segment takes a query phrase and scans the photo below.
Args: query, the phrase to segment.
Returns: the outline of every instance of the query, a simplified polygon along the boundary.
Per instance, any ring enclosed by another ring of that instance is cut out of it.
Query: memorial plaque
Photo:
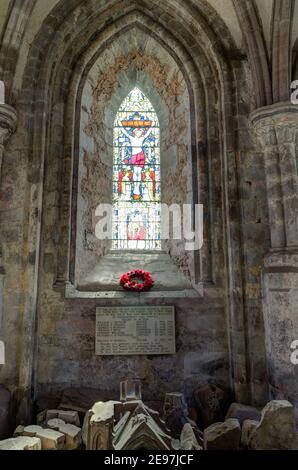
[[[175,320],[174,307],[163,306],[157,307],[97,307],[96,312],[96,355],[142,355],[165,354],[175,354]]]

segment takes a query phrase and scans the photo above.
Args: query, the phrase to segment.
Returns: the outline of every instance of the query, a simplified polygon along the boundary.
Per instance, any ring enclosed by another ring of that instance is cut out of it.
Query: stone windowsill
[[[68,282],[65,289],[65,296],[68,298],[86,298],[130,300],[138,296],[139,301],[143,301],[158,298],[195,298],[202,297],[203,292],[202,283],[194,288],[190,281],[174,263],[169,255],[164,251],[126,251],[112,251],[105,255],[91,272],[75,286]],[[137,293],[124,291],[119,284],[119,280],[122,274],[133,269],[143,269],[152,273],[155,281],[154,288],[147,292]]]

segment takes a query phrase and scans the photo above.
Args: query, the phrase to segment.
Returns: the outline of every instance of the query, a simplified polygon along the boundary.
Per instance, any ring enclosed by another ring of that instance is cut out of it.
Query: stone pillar
[[[291,345],[294,340],[298,340],[298,173],[297,169],[298,143],[298,107],[287,103],[280,103],[259,109],[252,113],[250,120],[253,128],[263,149],[266,174],[267,195],[270,221],[271,249],[264,259],[263,280],[263,312],[264,316],[266,349],[270,394],[270,398],[287,399],[295,405],[298,411],[298,368],[291,363]]]
[[[3,297],[4,277],[5,271],[3,266],[2,265],[2,260],[1,245],[0,248],[0,366],[5,364],[5,345],[2,337],[3,333],[2,334],[3,322]]]
[[[10,106],[4,103],[4,85],[2,81],[0,81],[0,183],[1,185],[2,167],[3,157],[5,146],[9,138],[16,128],[17,122],[17,115],[15,110]],[[3,310],[3,292],[4,278],[5,272],[2,261],[2,250],[1,239],[0,241],[0,365],[5,363],[5,349],[2,336]]]

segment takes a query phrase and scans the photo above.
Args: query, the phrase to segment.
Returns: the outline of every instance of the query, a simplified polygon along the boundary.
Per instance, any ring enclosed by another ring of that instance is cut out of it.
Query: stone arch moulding
[[[194,84],[195,106],[200,106],[201,111],[200,126],[198,138],[203,140],[206,133],[207,122],[212,122],[220,127],[219,116],[216,112],[210,114],[206,113],[206,100],[210,109],[214,102],[214,88],[210,93],[205,84],[214,82],[214,86],[217,91],[217,96],[221,95],[221,104],[225,106],[225,111],[222,116],[225,122],[224,126],[228,129],[230,125],[227,118],[232,111],[229,107],[232,100],[229,85],[231,83],[229,66],[222,63],[222,59],[218,58],[211,64],[207,61],[204,53],[200,55],[200,61],[194,61],[180,44],[177,45],[174,39],[170,36],[170,44],[175,43],[174,51],[178,50],[182,59],[177,58],[178,63],[184,63],[190,70],[189,75]],[[233,247],[234,252],[231,258],[225,262],[225,266],[229,265],[228,271],[229,281],[229,290],[234,293],[228,296],[230,304],[227,308],[232,312],[236,307],[236,301],[238,314],[241,318],[241,277],[236,279],[233,273],[234,269],[231,267],[234,263],[238,264],[234,271],[239,271],[239,260],[235,254],[238,250]],[[229,224],[228,201],[232,197],[231,191],[236,187],[232,184],[223,190],[223,196],[226,215],[226,226],[228,243],[236,244],[239,239],[239,235],[232,235],[233,230],[238,232],[239,228],[235,222]],[[238,360],[239,354],[233,360],[234,362],[232,374],[233,378],[237,382],[238,391],[245,388],[246,381],[245,374],[245,370]],[[222,142],[218,144],[217,150],[219,155],[225,160],[228,154],[234,154],[235,150],[233,142],[230,139],[228,146]],[[87,72],[86,65],[82,66],[84,61],[77,63],[77,72],[74,73],[75,76],[82,76],[84,80]],[[227,175],[228,168],[228,164],[226,160],[223,164],[225,179],[221,182],[225,187],[229,178]],[[78,89],[78,85],[76,81],[70,88],[70,96],[76,95]],[[73,102],[67,104],[69,105],[65,116],[73,117]],[[245,346],[239,346],[239,335],[237,340],[238,346],[232,346],[232,350],[240,349],[242,354]],[[202,75],[197,63],[204,64],[204,69],[205,75]],[[64,284],[65,279],[65,274],[63,266],[60,275]],[[147,17],[143,14],[137,13],[137,18],[145,18],[146,23]],[[98,50],[98,45],[95,49],[93,57],[94,61]],[[66,142],[66,148],[70,148],[71,141]],[[117,33],[123,34],[123,28]],[[220,69],[220,81],[217,74]],[[238,326],[243,320],[237,320]],[[196,149],[196,142],[191,145]],[[235,313],[228,314],[235,318]],[[132,19],[135,23],[135,18],[132,13]],[[225,147],[226,155],[222,154]],[[229,173],[231,170],[231,165],[229,165]],[[238,296],[237,300],[232,297]],[[169,34],[166,30],[164,34]],[[64,121],[68,122],[67,117]],[[107,41],[104,45],[106,48]],[[218,90],[222,90],[221,94]],[[67,135],[71,135],[68,131]],[[64,246],[61,242],[60,246]],[[201,81],[196,81],[201,78]]]
[[[160,10],[166,6],[167,2],[156,5],[158,17],[154,23],[150,17],[150,12],[131,12],[130,22],[135,22],[137,17],[141,23],[149,23],[151,32],[161,40],[163,33],[167,38],[168,48],[184,68],[188,70],[188,81],[193,84],[191,88],[193,93],[193,111],[197,117],[197,122],[193,121],[196,139],[191,142],[193,163],[197,165],[197,139],[206,150],[206,160],[221,159],[221,168],[224,218],[226,222],[222,229],[225,233],[225,243],[233,247],[230,251],[226,246],[218,256],[219,262],[224,266],[228,276],[227,297],[229,301],[227,309],[229,319],[231,367],[231,378],[237,397],[244,400],[247,381],[246,373],[239,361],[239,349],[244,358],[245,343],[243,329],[242,294],[241,277],[234,274],[239,271],[239,222],[231,221],[229,205],[229,199],[235,200],[235,181],[233,156],[228,166],[228,158],[235,153],[235,141],[226,135],[231,135],[233,131],[231,119],[233,98],[231,88],[232,67],[220,54],[219,40],[202,17],[196,13],[196,17],[205,24],[205,28],[194,27],[189,12],[185,10],[181,23],[177,24],[171,34],[166,26],[171,20],[165,10],[162,16]],[[68,261],[73,258],[69,249],[71,196],[70,198],[73,140],[73,129],[63,125],[73,122],[74,108],[80,85],[86,74],[86,66],[99,49],[97,37],[107,35],[109,26],[98,32],[98,24],[104,24],[104,17],[94,24],[94,30],[84,34],[83,25],[80,29],[70,14],[66,21],[65,29],[70,39],[63,45],[64,35],[55,34],[47,55],[42,58],[36,54],[35,43],[28,59],[28,68],[25,73],[23,90],[24,96],[30,91],[28,100],[36,101],[38,89],[39,101],[35,108],[31,108],[32,118],[36,124],[36,130],[32,137],[33,141],[33,160],[40,169],[42,181],[44,168],[40,163],[40,154],[60,171],[61,178],[56,180],[56,198],[63,202],[57,211],[58,230],[63,236],[56,245],[57,255],[57,281],[65,282]],[[210,150],[207,136],[211,125],[213,129],[220,128],[220,134],[213,139],[212,151]],[[42,197],[29,201],[30,211],[39,203],[38,209],[40,212]],[[45,150],[41,144],[46,129],[51,143]],[[45,41],[47,34],[45,21],[44,28],[36,38],[36,45],[41,38]],[[38,241],[40,225],[30,227]],[[29,355],[28,349],[33,346],[28,343],[25,347],[24,362]],[[32,279],[37,279],[39,265],[37,256],[36,272]],[[129,18],[126,11],[122,19],[129,22]],[[71,21],[76,25],[75,31],[71,31]],[[25,99],[22,104],[22,109],[29,105]],[[43,226],[41,234],[42,245],[45,227]],[[75,35],[78,30],[81,35],[80,41]],[[32,314],[31,322],[35,323],[36,317]],[[107,42],[101,37],[101,42],[104,46]],[[34,86],[32,90],[32,72],[34,77]],[[40,294],[39,289],[36,293],[32,288],[35,296]],[[36,188],[42,194],[42,186]],[[55,155],[55,160],[50,159],[50,155]],[[199,195],[202,184],[200,180],[199,185]],[[188,30],[185,25],[189,23],[191,26]],[[25,371],[28,366],[21,364]],[[62,50],[62,56],[56,54]],[[24,382],[29,387],[27,378]],[[212,162],[209,169],[212,173]],[[112,27],[116,28],[116,20]],[[196,113],[200,106],[200,114]],[[45,180],[47,186],[47,174]]]
[[[167,78],[164,65],[162,66],[158,56],[153,57],[152,52],[144,54],[138,51],[133,47],[118,57],[115,65],[113,57],[109,65],[107,54],[120,36],[122,41],[130,42],[128,38],[138,37],[146,43],[149,39],[149,31],[145,30],[134,23],[127,28],[118,33],[116,37],[112,37],[110,42],[97,52],[91,63],[88,74],[84,73],[84,78],[79,87],[79,91],[77,99],[75,132],[76,140],[74,146],[75,152],[73,156],[74,160],[74,174],[77,181],[79,180],[79,171],[77,170],[82,155],[79,139],[79,122],[81,122],[81,116],[85,114],[82,110],[81,101],[84,97],[84,92],[88,78],[96,66],[100,67],[100,61],[103,60],[107,66],[107,72],[100,73],[108,80],[111,80],[111,75],[115,75],[112,87],[116,87],[112,97],[110,97],[101,112],[97,111],[97,116],[101,116],[103,111],[108,120],[108,126],[105,125],[105,137],[102,142],[95,142],[99,150],[96,158],[105,154],[107,150],[111,150],[111,125],[114,120],[114,115],[117,107],[126,95],[129,89],[136,85],[141,87],[160,113],[160,120],[165,136],[167,127],[170,128],[170,132],[174,137],[177,132],[173,127],[173,122],[168,126],[166,121],[169,121],[169,109],[160,97],[164,89],[168,88],[173,92],[172,101],[175,99],[176,87],[181,86],[181,81],[185,82],[185,90],[184,94],[190,94],[188,84],[184,79],[185,71],[180,69],[169,55],[168,61],[172,61],[172,67],[176,67],[175,73],[170,70],[169,73],[175,77],[170,84],[166,84]],[[193,197],[191,202],[196,203],[198,200],[198,182],[197,167],[196,163],[198,159],[197,150],[195,143],[197,139],[194,134],[195,130],[195,121],[194,100],[190,103],[189,96],[185,96],[184,101],[188,102],[189,111],[187,118],[189,123],[185,125],[189,134],[187,142],[191,141],[192,145],[185,146],[188,155],[186,163],[189,165],[189,191],[191,191]],[[77,259],[75,255],[75,242],[78,242],[78,235],[74,235],[74,229],[80,227],[80,222],[72,223],[72,240],[71,249],[73,254],[70,258],[72,264]],[[80,191],[80,186],[73,191],[73,204],[72,215],[74,218],[77,213],[77,209],[81,204],[77,203]],[[105,82],[101,81],[98,98],[101,103],[106,92],[110,92],[111,85],[106,86]],[[165,54],[168,58],[168,51],[160,47],[160,55]],[[77,278],[72,275],[74,266],[70,270],[70,277],[72,281]],[[112,163],[112,155],[109,151],[109,156],[104,159]],[[176,104],[175,111],[179,113],[179,103]],[[102,133],[101,129],[95,129],[94,134],[97,130],[97,135]],[[109,202],[109,196],[106,194],[102,196],[108,199],[104,202]],[[176,116],[178,123],[181,116]],[[118,67],[117,62],[121,63],[121,67]],[[103,123],[107,125],[107,120],[105,119]],[[151,43],[155,41],[151,36]],[[172,109],[171,116],[175,113]],[[83,259],[89,254],[84,254]],[[80,261],[80,267],[84,264]],[[117,105],[112,104],[115,100]],[[89,115],[87,117],[90,125]],[[152,73],[155,67],[156,72]],[[161,83],[161,76],[164,76]],[[176,147],[179,149],[179,142]],[[87,114],[91,114],[89,109]],[[80,136],[82,138],[82,128]],[[76,184],[75,179],[72,183]],[[179,79],[176,77],[179,73]],[[94,127],[92,124],[88,127]],[[159,87],[158,91],[155,87]],[[191,97],[193,93],[191,89]],[[172,203],[176,203],[173,199]]]
[[[89,71],[108,45],[113,43],[118,38],[123,35],[132,28],[138,28],[146,34],[154,36],[165,50],[169,49],[162,40],[152,33],[148,28],[136,21],[131,17],[132,23],[128,26],[121,29],[107,41],[98,49],[85,67],[79,86],[75,85],[77,94],[76,97],[76,110],[75,114],[76,118],[75,127],[75,141],[73,145],[74,150],[73,158],[74,166],[73,176],[72,223],[72,232],[70,248],[71,252],[68,278],[73,282],[74,278],[75,244],[76,237],[75,233],[76,227],[76,195],[78,190],[77,185],[77,174],[78,156],[76,153],[79,147],[78,137],[79,135],[78,128],[81,112],[81,98],[85,82]],[[198,183],[197,164],[198,155],[196,141],[196,130],[195,119],[193,119],[191,133],[191,158],[193,170],[193,182],[195,189],[193,196],[193,202],[198,201],[198,191],[197,187]],[[192,116],[195,116],[195,108],[196,106],[194,92],[188,75],[179,58],[172,52],[185,79],[190,97],[190,107]],[[201,92],[198,83],[196,93],[200,93],[200,98],[196,97],[196,101],[204,99],[202,91]],[[200,266],[199,252],[195,255],[199,258],[195,260],[198,270]],[[122,92],[121,86],[117,89],[124,98],[126,90]],[[58,273],[57,277],[63,278],[64,273]],[[130,86],[132,87],[136,80],[132,80]],[[196,276],[200,278],[200,273],[196,271]],[[73,105],[74,104],[70,103],[70,114]],[[140,76],[140,71],[136,71],[136,75]],[[164,107],[164,114],[168,114]],[[153,95],[158,96],[153,90]],[[72,145],[69,141],[68,146]],[[72,134],[69,131],[68,135]],[[155,100],[153,99],[153,105]]]
[[[268,57],[263,30],[260,23],[260,19],[258,18],[257,7],[254,0],[249,1],[243,0],[232,0],[237,15],[239,20],[239,24],[242,25],[242,32],[247,51],[253,79],[255,92],[255,103],[256,107],[259,107],[272,104],[272,83],[270,74]]]
[[[149,17],[145,16],[144,13],[141,13],[138,11],[131,13],[131,19],[124,18],[126,22],[129,23],[129,21],[137,21],[133,18],[142,18],[143,22],[145,23],[149,21]],[[218,82],[217,81],[217,74],[213,71],[220,65],[218,63],[214,63],[211,70],[205,57],[203,55],[200,60],[206,61],[205,67],[206,71],[209,67],[209,74],[214,77],[214,81]],[[173,37],[168,36],[169,38],[169,43],[173,45],[172,50],[177,50],[181,53],[182,47]],[[59,266],[57,278],[58,284],[61,279],[62,283],[65,278],[63,272],[64,269],[61,263],[59,263]],[[193,83],[196,83],[197,75],[200,73],[196,66],[196,73],[193,69],[189,74]],[[202,88],[202,83],[200,86],[196,85],[194,86],[197,96],[200,94],[204,95],[205,91]],[[191,58],[185,54],[183,58],[188,68],[191,67]],[[87,73],[83,71],[83,65],[78,67],[78,74]],[[202,128],[206,123],[207,119],[203,117],[201,121]],[[76,53],[75,57],[79,57],[79,53],[70,49],[74,55]],[[61,242],[59,246],[63,246],[65,252],[66,243]],[[201,104],[206,98],[201,96],[199,100]],[[196,150],[196,142],[192,142],[192,148]],[[69,118],[72,117],[72,108],[69,112]],[[202,116],[204,115],[203,111],[206,106],[202,105]],[[199,259],[196,262],[198,266],[202,263]],[[69,63],[69,58],[67,58],[67,66]],[[65,259],[65,256],[63,256],[59,259]],[[165,29],[164,34],[168,34]],[[204,80],[209,80],[205,76]],[[209,95],[208,100],[213,101],[211,100]],[[65,98],[57,98],[58,100]],[[198,100],[198,98],[196,98],[196,103]],[[194,160],[194,166],[196,163]],[[81,66],[81,71],[79,69]],[[65,94],[65,91],[62,92]],[[201,46],[197,46],[198,48]],[[123,21],[123,19],[120,20]],[[222,60],[219,61],[222,62]],[[228,96],[227,99],[228,102]],[[195,173],[194,176],[195,179]]]

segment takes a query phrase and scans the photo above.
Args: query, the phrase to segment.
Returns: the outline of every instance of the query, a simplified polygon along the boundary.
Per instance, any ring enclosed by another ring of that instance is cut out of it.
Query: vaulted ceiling
[[[238,44],[242,42],[242,37],[241,26],[239,23],[232,0],[201,0],[201,3],[205,1],[213,7],[228,27],[233,37]],[[44,19],[59,2],[61,0],[50,0],[46,1],[42,0],[37,0],[33,9],[27,30],[26,39],[30,44],[30,40],[35,35]],[[254,2],[258,10],[268,49],[270,52],[271,38],[271,28],[274,0],[249,0],[250,3]],[[0,7],[0,32],[3,32],[4,25],[12,4],[13,0],[1,0]],[[298,37],[298,2],[294,1],[296,10],[293,15],[293,26],[292,45]]]
[[[235,48],[248,56],[256,85],[260,87],[259,95],[256,99],[257,106],[269,104],[273,101],[286,100],[291,76],[291,66],[294,74],[298,68],[292,61],[292,53],[295,43],[297,49],[298,27],[298,0],[168,0],[166,8],[171,8],[183,17],[183,9],[190,7],[197,8],[200,14],[204,15],[207,23],[212,28],[215,20],[221,22],[228,31],[235,44]],[[13,87],[16,91],[21,88],[23,76],[29,49],[46,18],[54,16],[56,7],[70,11],[76,7],[80,15],[80,6],[86,2],[78,0],[1,0],[0,7],[0,30],[2,39],[0,63],[3,75],[6,68],[5,64],[13,58],[7,59],[7,50],[15,49],[13,77]],[[99,9],[108,3],[113,4],[113,0],[97,0]],[[141,4],[132,0],[126,0],[125,5],[132,3]],[[151,12],[154,17],[154,5]]]

